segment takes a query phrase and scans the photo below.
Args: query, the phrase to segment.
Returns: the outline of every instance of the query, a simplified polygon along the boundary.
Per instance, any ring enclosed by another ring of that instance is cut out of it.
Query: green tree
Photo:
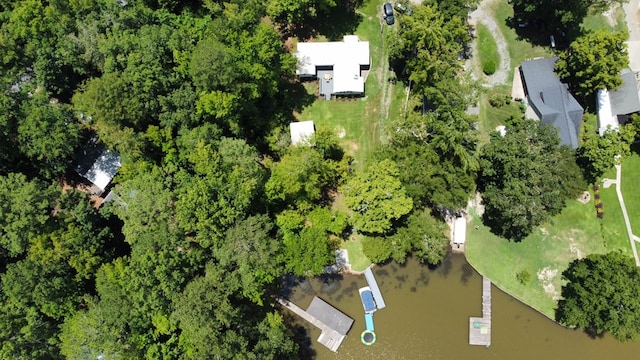
[[[311,276],[321,274],[324,268],[335,261],[334,252],[337,246],[337,236],[342,234],[347,225],[347,220],[344,214],[332,211],[323,207],[317,207],[305,215],[293,210],[286,210],[277,215],[277,223],[283,239],[285,268],[297,275]]]
[[[479,180],[485,206],[484,221],[496,234],[512,239],[520,240],[528,235],[537,226],[562,210],[567,200],[576,196],[586,185],[575,161],[574,152],[565,146],[560,146],[556,128],[543,126],[536,122],[525,120],[509,128],[504,138],[498,135],[482,149],[481,166]]]
[[[50,214],[53,209],[57,192],[54,186],[49,186],[38,180],[29,180],[22,174],[11,173],[6,176],[0,176],[0,242],[3,256],[16,257],[27,252],[29,240],[45,232],[50,219]]]
[[[562,290],[563,299],[559,301],[556,311],[556,320],[567,326],[580,327],[595,335],[601,335],[607,331],[619,341],[636,340],[640,331],[640,269],[635,264],[633,259],[619,252],[613,252],[606,254],[593,254],[581,259],[574,260],[563,273],[563,279],[567,281]]]
[[[343,189],[345,197],[345,204],[353,211],[352,222],[357,229],[364,232],[383,234],[392,229],[393,221],[397,220],[411,211],[413,207],[413,202],[407,195],[399,179],[399,171],[397,166],[392,160],[384,159],[384,160],[370,164],[365,170],[347,181]]]
[[[389,41],[390,47],[389,52],[391,61],[400,69],[406,64],[406,73],[418,93],[424,93],[425,89],[445,79],[454,77],[462,67],[462,63],[458,59],[458,54],[464,50],[464,45],[471,40],[463,18],[457,16],[445,17],[435,6],[427,5],[420,5],[415,7],[414,14],[403,18],[403,26],[399,28],[397,35],[390,35]]]
[[[325,161],[322,155],[313,148],[304,146],[298,147],[292,146],[279,162],[272,164],[271,175],[265,186],[266,195],[270,200],[284,202],[306,210],[321,199],[327,189],[337,185],[337,173],[336,168],[331,161]]]
[[[20,149],[27,157],[31,163],[44,177],[51,178],[63,174],[69,166],[72,157],[79,142],[80,134],[80,128],[68,105],[54,103],[50,103],[47,94],[37,94],[25,104],[23,111],[26,116],[19,122],[18,131],[18,144]]]
[[[273,20],[275,22],[286,28],[289,25],[301,25],[310,20],[316,18],[318,14],[327,11],[328,9],[336,6],[335,0],[269,0],[267,7],[267,13]]]
[[[597,30],[579,37],[572,43],[566,52],[561,53],[555,67],[558,76],[568,81],[578,95],[587,96],[594,93],[600,89],[616,89],[623,83],[619,72],[627,66],[628,60],[626,40],[628,39],[628,33],[624,31],[611,32],[603,30]]]
[[[238,275],[243,295],[262,306],[262,292],[265,286],[273,283],[283,272],[283,268],[280,244],[274,239],[273,232],[274,224],[266,215],[258,215],[240,221],[227,231],[224,244],[215,253],[216,258],[220,259],[220,265],[226,268],[237,277]]]
[[[622,159],[630,155],[631,149],[631,144],[635,141],[636,131],[634,124],[628,124],[617,130],[607,130],[601,137],[597,132],[585,130],[585,140],[577,151],[577,158],[583,169],[587,178],[593,183]]]

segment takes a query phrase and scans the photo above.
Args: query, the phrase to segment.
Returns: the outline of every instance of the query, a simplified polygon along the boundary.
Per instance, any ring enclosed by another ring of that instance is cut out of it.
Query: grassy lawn
[[[583,21],[582,26],[585,31],[604,30],[610,30],[615,31],[626,30],[626,26],[625,17],[624,11],[621,6],[615,6],[613,11],[612,18],[616,21],[612,25],[609,20],[606,16],[601,13],[589,14]]]
[[[514,115],[520,115],[519,102],[512,102],[509,104],[498,107],[491,106],[489,102],[490,97],[501,97],[510,96],[511,92],[511,88],[508,86],[499,86],[491,89],[490,92],[481,94],[480,99],[479,128],[480,136],[479,147],[489,142],[490,139],[489,134],[494,131],[497,126],[501,125],[505,125],[507,120]]]
[[[358,10],[363,16],[362,21],[359,25],[356,32],[362,41],[370,41],[371,67],[365,83],[365,97],[346,100],[330,100],[318,99],[296,116],[301,120],[313,120],[318,127],[324,126],[344,134],[342,144],[347,152],[354,157],[358,168],[362,168],[378,145],[386,141],[386,127],[388,123],[398,116],[404,105],[405,93],[405,87],[399,82],[392,81],[396,77],[389,69],[385,43],[386,34],[390,31],[395,31],[397,25],[381,27],[380,18],[378,14],[380,4],[376,1],[368,0]],[[306,89],[311,93],[315,92],[315,83],[309,83]]]
[[[498,52],[498,48],[493,36],[490,31],[489,28],[481,23],[478,23],[476,27],[477,33],[478,54],[481,68],[485,74],[490,75],[495,72],[500,63],[500,56]]]
[[[622,161],[622,184],[621,188],[631,225],[633,231],[635,235],[640,236],[640,191],[637,190],[637,185],[640,178],[640,155],[635,152],[630,156]],[[624,233],[626,237],[626,229]]]
[[[353,271],[364,271],[373,263],[363,254],[362,250],[361,235],[352,235],[350,240],[345,241],[341,244],[341,248],[346,249],[348,252],[349,261]]]
[[[520,242],[510,242],[493,234],[482,223],[477,215],[473,214],[473,222],[469,226],[466,248],[467,259],[480,273],[489,277],[497,286],[553,319],[557,300],[563,284],[561,274],[572,260],[593,253],[602,253],[617,249],[630,253],[629,244],[625,237],[605,240],[604,234],[619,231],[620,225],[614,215],[620,210],[617,201],[610,201],[608,196],[612,193],[615,198],[615,188],[600,189],[607,210],[604,220],[597,219],[593,200],[586,204],[571,199],[564,211],[549,222],[542,225],[529,236]],[[528,271],[532,276],[532,280],[523,286],[516,278],[516,273],[524,270]]]

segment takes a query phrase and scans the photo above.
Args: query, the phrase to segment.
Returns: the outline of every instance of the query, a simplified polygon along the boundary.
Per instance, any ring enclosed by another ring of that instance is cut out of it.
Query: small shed
[[[294,122],[290,124],[290,128],[291,142],[294,145],[311,145],[310,141],[315,132],[315,127],[314,122],[310,120],[311,121]]]
[[[92,138],[81,150],[76,157],[76,165],[74,170],[82,177],[92,183],[98,189],[94,192],[97,194],[102,194],[110,183],[121,166],[121,161],[120,154],[115,151],[106,149],[102,144],[98,142],[97,138]]]
[[[453,239],[453,243],[459,245],[463,245],[466,241],[466,225],[467,227],[466,218],[464,217],[457,217],[454,222]]]
[[[342,335],[346,335],[350,329],[354,321],[346,315],[335,308],[318,297],[314,297],[307,310],[308,313],[337,332]]]

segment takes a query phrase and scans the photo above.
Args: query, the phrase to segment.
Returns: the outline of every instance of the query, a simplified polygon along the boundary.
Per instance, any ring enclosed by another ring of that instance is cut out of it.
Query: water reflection
[[[608,336],[602,339],[591,339],[580,330],[565,329],[493,287],[493,311],[492,346],[487,348],[468,345],[468,317],[481,315],[481,278],[466,262],[463,256],[451,255],[438,268],[430,269],[413,259],[402,265],[392,263],[375,269],[374,273],[387,304],[386,308],[374,313],[377,341],[375,345],[367,347],[361,344],[359,337],[365,326],[363,309],[358,295],[358,288],[367,285],[364,276],[345,275],[337,278],[333,277],[293,281],[289,299],[305,309],[316,294],[355,320],[349,335],[337,353],[331,352],[316,342],[320,332],[306,323],[296,322],[308,330],[298,334],[300,341],[310,346],[304,358],[324,360],[329,359],[493,359],[634,359],[640,358],[640,343],[619,344]]]

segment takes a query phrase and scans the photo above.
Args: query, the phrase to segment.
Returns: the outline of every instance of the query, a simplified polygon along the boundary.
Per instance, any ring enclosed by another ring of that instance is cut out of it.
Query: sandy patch
[[[537,271],[537,277],[539,281],[540,281],[544,290],[546,294],[551,295],[552,299],[556,301],[560,299],[560,294],[553,283],[554,278],[558,275],[558,270],[550,267],[546,267]]]
[[[348,141],[345,143],[347,147],[348,148],[347,153],[352,156],[360,149],[359,144],[353,141]]]

